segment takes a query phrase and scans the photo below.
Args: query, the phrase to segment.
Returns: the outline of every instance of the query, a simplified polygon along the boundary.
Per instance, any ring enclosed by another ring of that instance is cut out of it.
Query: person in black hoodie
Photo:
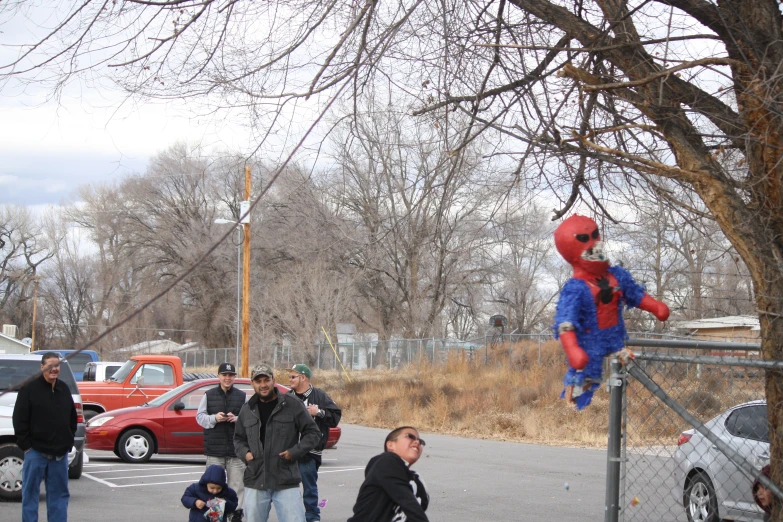
[[[221,466],[214,464],[208,467],[198,483],[194,483],[187,487],[181,499],[182,504],[190,510],[189,522],[204,522],[207,509],[207,503],[214,498],[219,498],[225,500],[224,516],[223,520],[229,520],[228,516],[237,509],[238,501],[237,493],[227,485],[226,472]]]
[[[12,417],[17,444],[24,453],[22,473],[22,522],[37,522],[41,482],[45,480],[47,514],[49,522],[66,522],[69,498],[68,479],[68,453],[72,449],[77,428],[77,414],[71,391],[65,382],[59,379],[60,367],[60,356],[53,352],[45,352],[41,360],[41,374],[22,387],[17,396]]]
[[[420,438],[417,430],[409,425],[397,428],[388,434],[384,443],[384,452],[372,458],[365,469],[365,480],[361,486],[353,510],[354,514],[347,522],[429,522],[425,512],[429,503],[429,497],[420,476],[409,468],[421,457],[425,442]]]

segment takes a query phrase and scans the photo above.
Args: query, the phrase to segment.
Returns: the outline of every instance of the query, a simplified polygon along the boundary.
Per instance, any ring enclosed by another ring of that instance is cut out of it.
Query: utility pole
[[[34,276],[34,294],[33,305],[32,328],[31,341],[30,352],[33,352],[35,349],[36,327],[37,305],[37,300],[39,279],[38,276]]]
[[[250,308],[250,219],[249,212],[251,196],[251,170],[250,166],[245,166],[245,201],[242,202],[241,209],[241,222],[244,228],[243,259],[242,328],[242,357],[241,376],[246,378],[249,377],[249,369],[248,365],[249,353],[249,340],[250,326],[249,322]]]

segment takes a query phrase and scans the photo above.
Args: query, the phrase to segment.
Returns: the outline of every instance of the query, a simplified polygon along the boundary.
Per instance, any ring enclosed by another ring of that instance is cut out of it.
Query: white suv
[[[17,395],[16,391],[6,391],[11,387],[15,388],[28,377],[40,372],[41,356],[26,354],[0,354],[0,406],[0,500],[20,500],[22,492],[22,471],[24,452],[17,446],[12,421],[13,410]],[[68,456],[69,462],[69,479],[80,479],[85,456],[83,452],[85,438],[85,430],[82,403],[72,370],[66,361],[62,361],[59,379],[66,383],[72,392],[77,411],[77,429],[75,437],[74,446]]]

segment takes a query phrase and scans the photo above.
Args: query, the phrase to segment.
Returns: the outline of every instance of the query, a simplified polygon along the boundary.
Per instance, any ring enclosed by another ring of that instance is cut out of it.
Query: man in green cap
[[[322,452],[328,439],[330,428],[338,426],[341,416],[341,410],[323,390],[313,386],[310,381],[312,374],[310,368],[304,364],[295,364],[289,374],[289,384],[292,394],[304,403],[308,411],[315,421],[321,433],[320,443],[306,456],[298,461],[303,488],[303,498],[307,522],[320,521],[319,498],[317,484],[318,472],[322,459]]]

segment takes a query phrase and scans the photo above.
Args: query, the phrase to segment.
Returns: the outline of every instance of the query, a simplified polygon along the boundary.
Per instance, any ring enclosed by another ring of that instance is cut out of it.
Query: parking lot
[[[606,452],[601,450],[551,447],[453,437],[421,433],[428,442],[424,455],[414,468],[422,475],[431,499],[428,515],[432,522],[444,522],[505,519],[531,522],[555,518],[565,520],[602,520],[604,515]],[[131,465],[123,462],[111,452],[87,451],[90,462],[85,464],[82,478],[71,482],[70,520],[90,522],[151,520],[187,520],[187,511],[179,502],[186,485],[198,480],[204,469],[205,458],[194,455],[157,455],[148,463]],[[381,451],[386,430],[344,424],[342,438],[334,449],[325,451],[319,478],[320,497],[328,503],[321,513],[324,521],[344,521],[349,517],[364,475],[363,471],[369,458]],[[3,520],[21,520],[21,503],[2,503]],[[40,506],[40,521],[47,521],[43,494]],[[278,521],[272,512],[271,522]]]

